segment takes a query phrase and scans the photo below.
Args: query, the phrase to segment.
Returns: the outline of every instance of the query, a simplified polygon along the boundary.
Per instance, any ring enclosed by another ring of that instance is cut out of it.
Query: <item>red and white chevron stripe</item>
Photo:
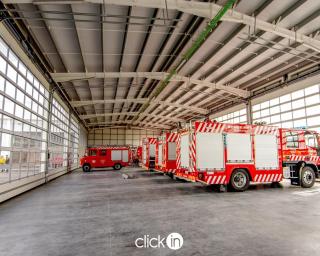
[[[173,173],[174,174],[176,170],[177,169],[168,169],[167,172],[169,173]]]
[[[193,131],[190,135],[191,141],[191,143],[189,143],[189,153],[190,159],[189,157],[190,161],[190,170],[191,172],[195,172],[196,170],[196,149],[195,142],[196,144],[195,139],[195,134]]]
[[[156,144],[157,140],[157,138],[149,138],[149,143],[152,144]]]
[[[276,135],[278,131],[278,128],[277,127],[263,126],[256,126],[254,129],[254,134],[263,134]]]
[[[257,182],[277,182],[282,180],[282,174],[271,174],[265,173],[263,174],[258,174],[254,177],[254,181]]]
[[[176,142],[178,138],[178,134],[176,133],[170,133],[168,137],[167,138],[167,142]]]
[[[300,161],[305,159],[305,156],[299,155],[291,155],[290,158],[291,161]]]
[[[210,175],[212,176],[207,176],[206,183],[209,184],[225,184],[227,183],[226,179],[226,175]]]
[[[208,132],[221,133],[224,129],[226,126],[226,124],[225,123],[209,122],[200,122],[197,128],[196,132]]]
[[[181,143],[181,136],[182,135],[178,134],[177,142],[176,153],[177,157],[176,161],[177,169],[180,169],[181,165],[181,156],[180,151],[181,151],[180,149],[181,145],[180,147]]]
[[[320,157],[318,156],[311,156],[310,159],[310,161],[319,161]]]

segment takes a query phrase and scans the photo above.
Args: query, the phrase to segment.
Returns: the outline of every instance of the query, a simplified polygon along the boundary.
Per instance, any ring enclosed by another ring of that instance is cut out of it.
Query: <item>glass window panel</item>
[[[33,88],[31,84],[27,82],[26,85],[26,92],[30,95],[32,96]]]
[[[20,61],[19,64],[18,70],[24,75],[26,75],[27,70],[24,64]]]
[[[17,89],[16,99],[17,101],[23,104],[24,104],[24,93],[22,91],[18,90]]]
[[[280,105],[281,111],[282,112],[288,111],[291,110],[291,102],[287,103]]]
[[[15,93],[16,89],[14,85],[7,81],[6,83],[5,92],[6,94],[13,98],[15,98]]]
[[[270,115],[269,109],[263,109],[265,110],[261,110],[261,117],[264,117]]]
[[[3,123],[2,125],[3,129],[9,130],[9,131],[13,130],[13,120],[12,118],[5,115],[3,115]]]
[[[15,120],[14,123],[14,131],[17,132],[22,132],[23,123],[17,120]]]
[[[293,117],[296,118],[305,117],[305,109],[301,109],[299,110],[293,111]]]
[[[9,79],[10,79],[14,82],[18,81],[17,80],[17,73],[15,69],[10,65],[8,65],[7,75]]]
[[[304,89],[305,91],[305,95],[309,95],[314,94],[319,92],[319,85],[315,85]]]
[[[25,88],[26,80],[20,75],[18,75],[18,81],[17,85],[24,90],[25,90]]]
[[[29,108],[30,109],[31,109],[32,103],[32,101],[30,97],[26,96],[25,97],[25,106]]]
[[[6,133],[2,133],[1,140],[1,146],[4,147],[11,147],[11,139],[12,135]]]
[[[16,67],[18,67],[18,59],[16,55],[10,50],[9,51],[9,61]]]
[[[307,107],[306,110],[307,116],[317,115],[320,114],[320,106],[313,106],[311,107]]]
[[[294,92],[291,94],[293,100],[294,99],[300,98],[304,97],[304,90],[301,90]]]
[[[295,120],[294,123],[294,127],[297,128],[306,128],[307,124],[306,119],[302,119],[298,120]]]
[[[4,77],[0,76],[0,90],[3,91],[5,90],[5,85],[6,79],[5,81]]]
[[[285,95],[280,97],[280,103],[282,103],[287,102],[291,100],[291,95],[289,94]]]
[[[17,105],[16,104],[15,111],[15,116],[20,117],[18,118],[23,118],[23,108],[21,106]]]
[[[4,98],[1,94],[0,97],[0,108],[2,111],[3,108],[3,104]]]
[[[253,112],[253,119],[255,119],[260,118],[261,114],[261,112],[259,111],[255,112]]]
[[[258,105],[253,105],[252,108],[253,112],[254,111],[260,110],[260,104],[256,104]]]
[[[276,123],[280,122],[280,115],[275,115],[271,116],[271,123]]]
[[[292,119],[292,112],[288,112],[290,113],[285,113],[281,114],[281,121],[286,121]]]
[[[311,96],[305,98],[305,101],[307,106],[316,104],[320,102],[319,94]]]
[[[11,114],[14,114],[14,104],[15,106],[14,102],[7,98],[5,98],[4,103],[4,111],[5,111]]]
[[[241,109],[239,113],[241,115],[246,115],[246,109]]]
[[[268,101],[261,103],[261,109],[268,108],[269,106],[269,101]]]
[[[270,100],[270,106],[272,106],[279,105],[280,101],[279,103],[279,98],[275,98],[275,99]]]
[[[7,56],[8,52],[8,47],[4,41],[0,39],[0,52],[5,56]]]
[[[275,114],[280,113],[280,106],[276,106],[271,108],[270,109],[270,113],[271,115]]]
[[[27,74],[27,79],[31,82],[29,83],[33,84],[33,81],[34,77],[30,71],[28,69]]]
[[[303,99],[292,101],[292,108],[294,109],[301,108],[305,106],[305,104],[304,97]]]
[[[311,118],[307,118],[307,123],[309,127],[312,126],[316,126],[320,124],[320,118],[318,117],[309,117]]]
[[[292,128],[293,126],[293,122],[292,121],[290,122],[285,122],[281,124],[281,127],[284,128]]]
[[[0,70],[4,75],[6,72],[6,67],[7,63],[0,55]]]

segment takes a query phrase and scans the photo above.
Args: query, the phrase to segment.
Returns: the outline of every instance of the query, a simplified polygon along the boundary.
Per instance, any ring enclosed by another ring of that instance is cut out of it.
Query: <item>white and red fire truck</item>
[[[148,170],[154,169],[155,167],[155,162],[156,148],[157,138],[152,138],[148,137],[142,139],[142,167]]]
[[[156,157],[155,170],[161,172],[165,173],[171,176],[175,173],[176,169],[176,148],[178,137],[178,133],[171,133],[167,132],[158,138],[156,146]]]
[[[303,187],[312,187],[318,174],[318,167],[320,167],[319,148],[318,149],[319,138],[318,133],[306,130],[284,129],[275,127],[259,125],[233,124],[220,123],[213,121],[204,121],[202,122],[195,122],[193,127],[188,130],[181,132],[179,139],[177,150],[177,177],[200,182],[210,185],[214,184],[221,185],[229,185],[231,189],[238,191],[242,191],[246,190],[251,182],[280,182],[283,178],[290,179],[292,185],[300,185]]]

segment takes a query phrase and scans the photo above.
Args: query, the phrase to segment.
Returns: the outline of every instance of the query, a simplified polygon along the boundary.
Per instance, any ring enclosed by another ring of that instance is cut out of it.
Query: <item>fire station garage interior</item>
[[[295,256],[320,254],[320,72],[320,0],[5,0],[1,0],[0,8],[0,255],[10,256],[139,255],[198,255]]]

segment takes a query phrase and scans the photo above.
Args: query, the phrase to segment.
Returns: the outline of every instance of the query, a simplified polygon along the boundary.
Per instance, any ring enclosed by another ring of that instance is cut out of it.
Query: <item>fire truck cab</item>
[[[305,182],[310,185],[314,183],[313,176],[319,178],[320,161],[319,134],[316,132],[303,129],[280,129],[282,146],[283,170],[284,178],[288,178],[291,180],[291,184],[295,185],[299,185],[306,186]]]
[[[130,160],[129,147],[93,147],[87,149],[85,156],[80,159],[80,164],[84,172],[88,172],[92,169],[97,168],[103,168],[112,167],[116,170],[120,170],[121,168],[129,165]]]

